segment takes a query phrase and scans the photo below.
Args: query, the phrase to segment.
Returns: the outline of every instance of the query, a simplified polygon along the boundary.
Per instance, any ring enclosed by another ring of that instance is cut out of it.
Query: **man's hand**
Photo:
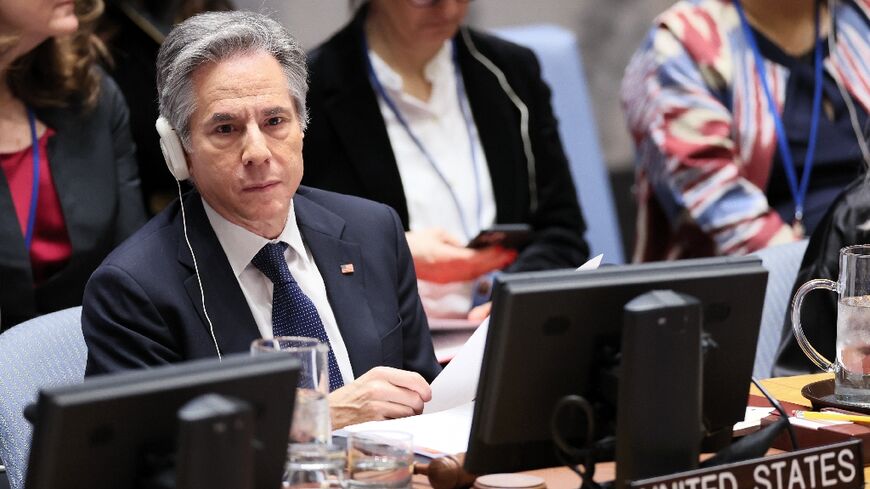
[[[517,255],[516,251],[495,246],[479,249],[468,249],[457,239],[441,228],[431,228],[423,230],[406,232],[406,236],[413,259],[418,279],[439,283],[446,283],[471,280],[494,270],[500,270],[514,261]]]
[[[388,367],[375,367],[361,376],[353,382],[330,393],[328,399],[333,429],[339,429],[349,425],[368,421],[400,418],[422,413],[424,402],[431,400],[431,390],[424,378],[417,373]]]

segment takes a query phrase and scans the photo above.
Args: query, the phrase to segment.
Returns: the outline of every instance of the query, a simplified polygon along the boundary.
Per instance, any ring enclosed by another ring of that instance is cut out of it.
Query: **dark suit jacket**
[[[460,38],[457,42],[459,64],[473,116],[486,157],[496,200],[496,222],[501,223],[530,223],[536,234],[507,271],[535,270],[577,266],[587,260],[589,249],[583,237],[585,229],[568,165],[562,148],[550,102],[550,90],[541,78],[537,59],[530,50],[491,36],[471,31],[476,47],[504,72],[510,84],[530,110],[530,140],[536,160],[539,207],[535,213],[530,212],[527,164],[521,138],[519,113],[491,73],[471,55]],[[404,189],[375,93],[368,79],[362,42],[365,9],[364,5],[353,21],[310,55],[310,86],[308,101],[311,118],[305,137],[304,151],[305,167],[304,184],[333,191],[360,196],[388,204],[397,211],[406,230],[409,222],[405,193],[415,189]]]
[[[811,236],[791,294],[792,299],[800,286],[812,279],[828,279],[836,282],[839,277],[839,250],[846,246],[870,243],[870,229],[866,226],[870,221],[870,182],[862,175],[847,187],[833,203]],[[837,309],[838,295],[828,291],[815,291],[806,296],[801,313],[801,325],[812,346],[828,359],[834,361],[836,357]],[[804,373],[816,373],[820,370],[803,353],[794,337],[791,322],[791,309],[789,306],[784,322],[781,340],[773,372],[775,376],[794,375]]]
[[[293,200],[302,238],[311,251],[326,286],[326,290],[356,377],[379,365],[417,371],[430,382],[440,370],[434,355],[429,329],[417,292],[412,260],[397,215],[386,206],[353,197],[300,187]],[[89,349],[87,375],[217,356],[201,304],[201,296],[190,253],[184,239],[181,214],[177,200],[106,258],[86,287],[82,316],[83,332]],[[261,336],[219,241],[209,223],[198,193],[188,192],[184,200],[190,242],[196,256],[207,309],[221,353],[248,352],[251,341]],[[353,263],[353,274],[341,274],[340,264]]]
[[[129,130],[127,105],[112,79],[103,76],[100,96],[95,109],[85,112],[68,109],[37,109],[37,117],[57,132],[48,142],[48,160],[72,247],[72,255],[64,268],[35,289],[28,250],[26,248],[5,176],[0,171],[0,318],[4,329],[34,316],[81,304],[84,287],[91,274],[114,247],[140,227],[145,221],[134,147]]]

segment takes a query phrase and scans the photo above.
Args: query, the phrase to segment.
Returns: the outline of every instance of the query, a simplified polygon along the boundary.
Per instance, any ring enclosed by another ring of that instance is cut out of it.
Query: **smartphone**
[[[506,248],[518,249],[525,245],[531,238],[532,230],[531,225],[521,223],[515,224],[497,224],[490,228],[483,230],[468,243],[467,247],[472,248],[482,248],[497,245]]]

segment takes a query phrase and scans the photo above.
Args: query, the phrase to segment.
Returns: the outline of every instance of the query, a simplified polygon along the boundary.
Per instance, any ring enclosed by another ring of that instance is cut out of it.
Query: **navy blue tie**
[[[315,306],[311,300],[302,290],[290,272],[284,254],[288,243],[280,242],[267,244],[253,257],[252,262],[273,284],[272,327],[274,336],[296,336],[316,338],[329,347],[328,358],[330,392],[343,386],[343,381],[325,330]]]

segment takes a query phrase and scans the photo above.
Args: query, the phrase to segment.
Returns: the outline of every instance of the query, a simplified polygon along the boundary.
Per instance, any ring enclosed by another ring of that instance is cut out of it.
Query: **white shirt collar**
[[[289,207],[287,220],[284,228],[278,237],[273,240],[269,240],[227,220],[211,207],[203,198],[202,201],[207,217],[227,257],[236,278],[240,276],[247,266],[252,265],[250,260],[268,243],[285,242],[294,250],[300,259],[307,260],[307,255],[302,238],[295,216],[295,211],[292,199]]]
[[[453,46],[451,41],[447,40],[436,54],[427,64],[424,69],[424,75],[429,82],[436,84],[445,77],[452,77],[454,68],[452,58],[452,52]],[[394,70],[379,56],[374,51],[370,49],[369,54],[374,72],[385,89],[395,92],[401,92],[403,88],[403,84],[402,77]]]

